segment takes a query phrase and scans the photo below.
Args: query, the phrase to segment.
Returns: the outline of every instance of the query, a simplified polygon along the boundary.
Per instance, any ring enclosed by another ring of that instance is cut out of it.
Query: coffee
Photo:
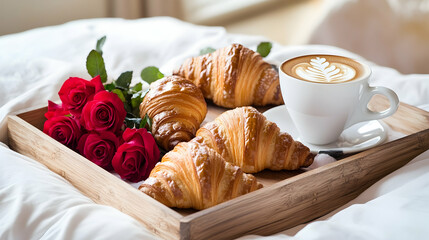
[[[279,73],[281,93],[289,114],[303,142],[319,145],[327,144],[335,142],[344,130],[356,123],[385,118],[393,114],[397,109],[399,102],[397,95],[390,89],[379,86],[372,87],[368,84],[371,76],[371,69],[364,61],[360,62],[346,57],[323,54],[311,54],[313,55],[298,56],[292,59],[286,60],[282,63]],[[368,109],[368,103],[376,93],[383,95],[389,100],[390,107],[380,112],[376,112]]]
[[[284,62],[281,67],[281,70],[288,75],[301,80],[319,83],[340,83],[352,81],[358,79],[367,74],[369,70],[357,61],[343,56],[325,55],[321,55],[309,55],[297,57]]]

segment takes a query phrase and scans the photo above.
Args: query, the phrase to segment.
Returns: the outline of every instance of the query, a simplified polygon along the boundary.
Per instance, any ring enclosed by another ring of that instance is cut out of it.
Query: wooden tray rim
[[[115,182],[128,191],[134,192],[134,195],[141,194],[141,200],[156,208],[160,208],[163,213],[168,215],[177,221],[170,226],[175,226],[178,237],[185,239],[191,237],[193,225],[198,225],[197,220],[202,218],[215,217],[220,209],[223,209],[228,206],[230,207],[239,206],[243,202],[262,196],[267,195],[273,191],[273,189],[284,188],[293,183],[299,180],[310,178],[315,174],[320,174],[335,168],[341,168],[342,165],[364,158],[368,152],[378,151],[378,149],[387,144],[391,144],[401,142],[402,138],[392,142],[384,143],[378,147],[370,149],[355,155],[346,158],[300,174],[295,176],[278,182],[273,185],[228,201],[207,209],[203,210],[184,216],[176,211],[165,206],[148,196],[144,194],[108,172],[103,170],[105,177],[111,181]],[[8,122],[13,122],[26,128],[31,129],[45,141],[49,144],[55,145],[63,151],[72,156],[78,159],[92,171],[99,173],[102,172],[95,170],[99,167],[78,154],[59,143],[45,134],[33,125],[26,121],[25,116],[34,112],[41,111],[47,107],[43,107],[14,116],[12,115],[8,117]],[[424,138],[428,134],[423,130],[418,138]],[[69,173],[59,174],[64,177]],[[160,234],[164,237],[169,237],[168,235]]]

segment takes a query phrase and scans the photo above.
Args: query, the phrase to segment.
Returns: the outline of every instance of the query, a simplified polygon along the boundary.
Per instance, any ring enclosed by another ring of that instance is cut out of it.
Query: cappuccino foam
[[[346,57],[330,55],[308,55],[290,59],[283,64],[281,68],[283,72],[295,78],[307,81],[321,83],[339,83],[351,81],[359,78],[366,73],[366,68],[356,61]]]

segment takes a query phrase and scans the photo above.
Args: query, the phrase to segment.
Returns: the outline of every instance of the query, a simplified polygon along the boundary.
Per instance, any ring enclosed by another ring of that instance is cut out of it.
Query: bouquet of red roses
[[[92,50],[87,59],[87,69],[93,79],[89,81],[78,77],[71,77],[64,82],[58,93],[62,104],[56,104],[50,101],[48,103],[48,111],[45,115],[46,119],[43,131],[50,136],[83,156],[99,166],[109,171],[114,170],[123,179],[136,182],[146,179],[153,168],[160,159],[160,151],[152,135],[143,127],[147,124],[151,124],[149,119],[139,119],[138,114],[138,106],[145,94],[141,91],[141,82],[130,90],[129,88],[132,72],[125,72],[115,81],[109,84],[103,85],[107,78],[101,48],[105,41],[105,37],[97,41],[97,50]]]

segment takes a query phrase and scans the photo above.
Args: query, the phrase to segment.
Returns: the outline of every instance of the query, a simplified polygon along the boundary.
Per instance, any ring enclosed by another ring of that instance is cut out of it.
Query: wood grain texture
[[[425,129],[429,128],[429,113],[423,110],[413,106],[404,103],[400,103],[397,112],[393,115],[387,118],[383,119],[386,124],[395,131],[403,133],[408,135]],[[389,102],[385,96],[379,95],[375,95],[369,105],[369,109],[376,111],[381,111],[389,107]]]
[[[161,204],[132,187],[41,132],[43,126],[46,107],[8,118],[9,142],[12,149],[37,160],[69,181],[84,194],[98,203],[112,206],[135,218],[151,231],[164,239],[230,239],[247,234],[269,235],[311,220],[326,214],[351,200],[379,179],[399,168],[419,154],[429,148],[429,113],[417,108],[401,103],[397,112],[392,116],[384,120],[393,130],[401,132],[408,136],[309,171],[264,171],[255,175],[265,186],[264,188],[202,211],[171,209]],[[204,122],[211,121],[227,109],[208,104],[209,111]],[[381,110],[387,108],[388,100],[375,96],[370,105],[374,110]],[[262,112],[269,108],[257,108]]]
[[[183,219],[184,224],[188,224],[190,239],[229,239],[245,234],[272,234],[308,221],[326,214],[351,200],[385,175],[399,168],[418,155],[429,148],[429,130],[417,133],[341,160],[295,176],[279,182],[269,187],[248,194],[194,214]],[[218,233],[222,233],[221,238]]]
[[[180,237],[179,228],[181,215],[134,188],[130,185],[89,161],[75,152],[61,144],[17,116],[9,116],[8,120],[9,140],[9,144],[12,149],[22,154],[33,158],[45,165],[51,170],[66,179],[85,195],[89,197],[96,203],[112,206],[133,217],[139,221],[152,232],[166,239],[174,239]],[[38,119],[43,119],[41,114]],[[26,115],[31,119],[32,115]],[[38,113],[38,110],[32,113]]]

